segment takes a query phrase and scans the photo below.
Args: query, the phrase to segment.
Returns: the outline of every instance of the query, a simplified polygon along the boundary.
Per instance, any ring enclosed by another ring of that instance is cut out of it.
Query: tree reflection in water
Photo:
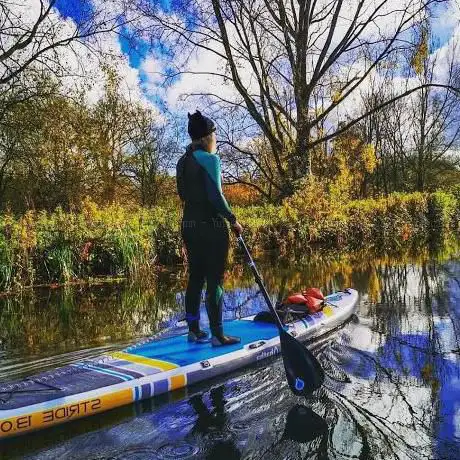
[[[171,394],[28,437],[27,444],[20,439],[3,444],[0,449],[31,458],[174,458],[327,459],[457,459],[460,446],[460,269],[457,249],[445,254],[434,255],[426,251],[407,258],[371,257],[326,260],[312,259],[306,264],[269,260],[259,264],[271,292],[282,298],[290,288],[294,291],[308,284],[329,291],[351,286],[360,291],[361,301],[354,320],[329,336],[312,344],[328,376],[323,387],[307,400],[292,396],[285,382],[282,362],[279,358]],[[98,354],[101,349],[118,347],[137,338],[173,325],[181,316],[180,299],[185,279],[171,276],[156,286],[128,286],[35,293],[35,298],[1,299],[0,326],[4,360],[0,369],[1,379],[10,378],[20,372],[30,373],[44,366],[59,365],[86,354]],[[237,266],[226,282],[226,317],[244,316],[265,308],[248,273]]]

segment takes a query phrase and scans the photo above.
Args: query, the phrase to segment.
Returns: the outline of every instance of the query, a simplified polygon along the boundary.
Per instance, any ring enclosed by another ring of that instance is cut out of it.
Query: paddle
[[[287,380],[290,388],[293,393],[297,395],[305,395],[309,394],[321,386],[324,380],[324,372],[320,364],[313,354],[302,344],[287,332],[277,313],[267,292],[260,275],[245,243],[241,235],[237,237],[240,246],[245,254],[250,268],[263,295],[269,309],[274,316],[278,327],[279,332],[281,349]]]

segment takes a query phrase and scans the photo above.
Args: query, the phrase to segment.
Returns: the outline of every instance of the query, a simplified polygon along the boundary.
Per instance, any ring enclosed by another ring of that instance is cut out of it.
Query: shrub
[[[453,194],[439,191],[429,195],[428,206],[429,234],[432,239],[437,239],[455,225],[455,220],[457,213],[458,207],[456,198]]]
[[[27,286],[39,283],[67,282],[92,276],[122,276],[137,277],[150,272],[154,264],[177,264],[184,260],[180,230],[180,207],[157,207],[150,209],[113,205],[101,207],[86,199],[80,212],[65,212],[58,207],[53,213],[30,211],[17,218],[7,213],[0,217],[0,290],[6,290],[14,286]],[[245,237],[252,251],[276,250],[283,254],[304,254],[307,248],[317,246],[334,250],[340,249],[359,250],[365,248],[388,250],[408,248],[417,243],[424,243],[429,237],[446,235],[452,229],[458,229],[460,220],[460,186],[448,192],[402,194],[398,192],[382,198],[351,201],[347,203],[332,203],[324,185],[318,179],[308,178],[292,197],[285,200],[281,206],[267,205],[235,207],[234,211],[245,230]]]

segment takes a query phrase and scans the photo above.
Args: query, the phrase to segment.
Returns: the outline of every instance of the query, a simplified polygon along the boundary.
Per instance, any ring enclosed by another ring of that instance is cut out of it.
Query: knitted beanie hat
[[[216,130],[216,126],[212,120],[204,116],[197,110],[194,114],[188,113],[188,132],[192,140],[197,140],[201,138],[206,136],[212,132]]]

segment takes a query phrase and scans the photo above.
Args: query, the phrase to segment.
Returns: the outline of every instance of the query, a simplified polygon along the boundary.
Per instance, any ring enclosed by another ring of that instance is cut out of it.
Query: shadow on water
[[[460,265],[456,251],[441,255],[422,253],[405,259],[388,257],[370,259],[314,261],[303,264],[264,261],[262,270],[270,291],[282,297],[281,286],[297,289],[306,284],[320,286],[329,291],[351,286],[359,290],[361,298],[356,315],[342,328],[311,344],[327,375],[324,386],[309,398],[299,398],[291,394],[285,381],[282,361],[278,358],[165,395],[113,410],[107,413],[4,442],[0,449],[5,458],[56,459],[180,459],[197,458],[222,460],[231,459],[458,459],[460,450]],[[93,356],[172,326],[180,317],[182,278],[172,276],[160,282],[161,289],[120,286],[94,293],[91,289],[74,294],[52,293],[56,300],[45,304],[35,299],[20,303],[24,317],[16,316],[15,304],[4,304],[0,319],[4,360],[0,369],[2,380],[79,359],[84,355]],[[244,316],[265,308],[247,272],[236,265],[227,281],[226,317]]]

